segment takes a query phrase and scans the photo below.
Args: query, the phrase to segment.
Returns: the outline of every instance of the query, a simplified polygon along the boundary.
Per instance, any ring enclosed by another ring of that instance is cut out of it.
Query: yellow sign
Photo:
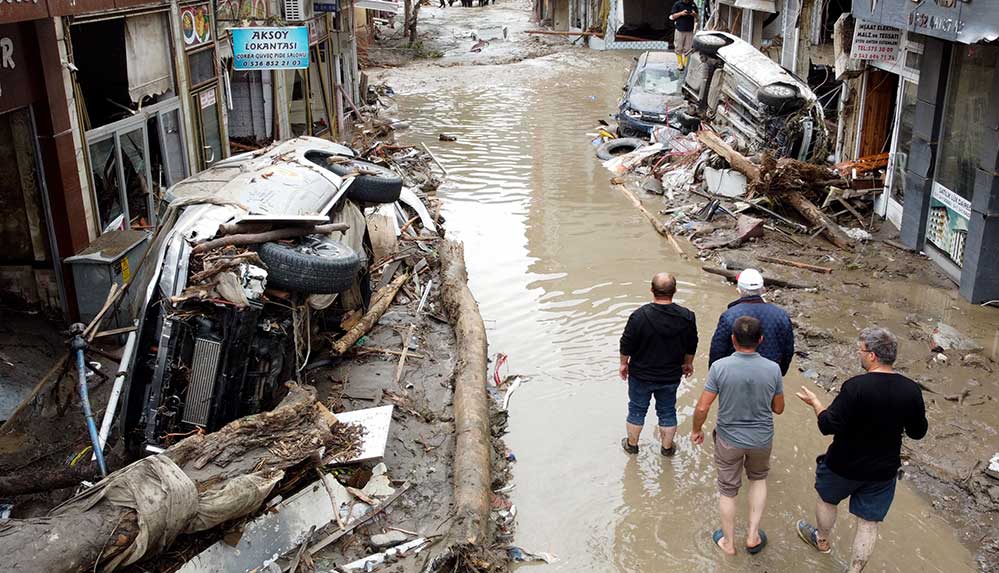
[[[122,277],[123,283],[127,283],[130,278],[130,270],[129,263],[127,258],[123,258],[121,261],[120,266],[122,273]]]

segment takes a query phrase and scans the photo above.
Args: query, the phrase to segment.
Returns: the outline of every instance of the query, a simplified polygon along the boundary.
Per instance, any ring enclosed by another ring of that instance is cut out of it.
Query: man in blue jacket
[[[762,326],[763,340],[758,349],[759,354],[779,365],[782,375],[786,375],[794,353],[794,334],[790,318],[786,311],[776,305],[765,302],[762,296],[765,291],[763,278],[760,272],[754,269],[746,269],[739,274],[737,282],[740,298],[729,305],[727,310],[720,316],[711,344],[709,358],[709,366],[718,360],[731,356],[735,350],[731,340],[734,322],[741,316],[751,316],[759,320]]]

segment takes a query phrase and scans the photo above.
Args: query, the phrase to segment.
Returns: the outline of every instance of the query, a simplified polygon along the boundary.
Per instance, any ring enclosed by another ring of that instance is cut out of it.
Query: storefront
[[[215,37],[211,5],[206,3],[177,5],[154,4],[128,10],[115,10],[68,17],[68,52],[73,66],[72,84],[79,124],[82,128],[89,187],[98,233],[127,228],[149,229],[155,225],[156,202],[166,188],[227,155],[219,85]]]
[[[858,19],[923,35],[923,49],[917,58],[919,66],[918,84],[903,77],[899,88],[899,132],[911,123],[908,150],[903,140],[898,142],[895,150],[907,151],[904,166],[893,164],[892,184],[903,170],[901,231],[904,244],[924,250],[960,284],[961,295],[975,303],[999,298],[999,138],[996,130],[999,123],[999,44],[999,4],[983,2],[968,3],[945,0],[914,6],[906,0],[855,0],[853,14]],[[911,113],[911,118],[901,118],[904,113]],[[905,138],[904,132],[894,138]]]
[[[0,305],[36,310],[56,315],[65,305],[58,257],[53,254],[52,216],[37,141],[36,114],[44,109],[44,85],[38,72],[40,67],[35,55],[36,38],[33,23],[0,24],[0,213],[0,241],[4,246],[0,256]]]

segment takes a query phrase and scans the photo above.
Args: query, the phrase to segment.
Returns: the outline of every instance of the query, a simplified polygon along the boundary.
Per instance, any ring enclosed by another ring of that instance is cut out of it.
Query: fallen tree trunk
[[[258,233],[233,234],[206,241],[195,246],[192,250],[192,254],[207,252],[220,247],[233,246],[242,246],[258,244],[280,240],[300,237],[311,234],[326,234],[349,229],[349,225],[342,223],[331,223],[312,227],[294,227],[274,230]]]
[[[746,176],[749,181],[747,188],[754,190],[761,182],[763,188],[769,188],[775,180],[780,180],[782,171],[792,165],[795,172],[811,180],[815,180],[819,177],[828,175],[828,170],[814,165],[782,159],[775,164],[769,163],[774,167],[764,174],[759,167],[729,145],[715,133],[701,130],[697,135],[702,143],[726,159],[732,168]],[[847,251],[852,248],[852,242],[839,226],[798,190],[790,188],[777,193],[772,190],[768,194],[787,203],[814,226],[822,228],[822,233],[832,244]],[[800,187],[800,180],[795,187]]]
[[[757,255],[756,258],[762,262],[767,262],[799,268],[819,273],[831,273],[834,269],[787,259],[783,259],[762,255]]]
[[[442,551],[429,561],[425,571],[434,570],[441,563],[454,558],[460,549],[477,546],[486,543],[491,499],[491,460],[492,444],[490,431],[488,398],[486,390],[487,362],[487,344],[484,324],[477,304],[468,287],[462,243],[442,241],[439,250],[441,266],[441,301],[455,332],[457,361],[454,368],[454,390],[453,405],[456,439],[453,469],[454,493],[454,519]]]
[[[785,288],[806,289],[818,288],[815,285],[782,280],[777,278],[764,276],[764,284],[768,286],[773,286]],[[737,282],[739,272],[734,270],[724,269],[705,265],[700,268],[706,272],[722,276],[726,278],[731,282]]]
[[[822,227],[822,235],[827,238],[830,242],[841,249],[848,250],[852,249],[852,241],[843,230],[813,203],[809,200],[799,191],[789,191],[780,197],[794,208],[807,220],[813,225]]]
[[[56,471],[39,472],[30,467],[10,475],[0,476],[0,498],[35,493],[45,492],[77,486],[83,480],[92,481],[100,478],[100,471],[95,461],[60,468]]]
[[[410,273],[404,273],[370,297],[373,302],[365,315],[340,338],[331,345],[335,354],[342,354],[349,349],[374,326],[392,303],[398,291],[410,278]]]
[[[0,522],[0,547],[7,569],[22,572],[69,573],[81,570],[110,572],[153,555],[170,546],[179,534],[207,530],[221,523],[254,513],[289,467],[317,458],[334,440],[329,425],[336,420],[317,402],[314,388],[289,384],[289,394],[275,410],[236,420],[213,434],[191,436],[156,456],[144,458],[112,474],[93,487],[52,511],[48,517]]]

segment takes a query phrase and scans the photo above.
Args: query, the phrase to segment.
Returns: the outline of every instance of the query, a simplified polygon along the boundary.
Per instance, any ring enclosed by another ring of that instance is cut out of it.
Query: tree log
[[[782,195],[782,199],[792,206],[807,220],[814,225],[822,227],[822,234],[834,245],[845,250],[852,250],[852,242],[848,235],[833,221],[813,203],[809,200],[799,191],[790,191]]]
[[[756,258],[763,262],[767,262],[799,268],[819,273],[831,273],[833,269],[792,260],[787,259],[783,259],[761,255],[757,255]]]
[[[764,276],[764,285],[786,288],[792,288],[809,289],[818,288],[813,284],[797,283],[776,278]],[[705,265],[701,267],[703,271],[725,277],[731,282],[736,282],[738,278],[739,272],[734,270],[724,269]]]
[[[761,174],[760,168],[733,148],[727,143],[716,133],[708,131],[699,131],[697,134],[698,139],[706,146],[720,155],[730,164],[732,168],[746,176],[751,181],[760,179]]]
[[[410,278],[410,273],[404,273],[376,292],[372,297],[372,303],[367,313],[339,339],[333,343],[333,351],[337,354],[342,354],[350,348],[374,326],[392,303],[398,291]]]
[[[350,226],[344,223],[331,223],[312,227],[295,227],[272,230],[266,232],[228,235],[200,243],[192,249],[192,254],[196,254],[227,246],[242,246],[258,244],[280,240],[300,237],[311,234],[327,234],[338,231],[346,231]]]
[[[173,513],[183,523],[168,522],[171,531],[192,533],[253,513],[286,469],[307,460],[317,459],[334,441],[328,418],[318,406],[314,388],[289,384],[289,394],[274,410],[236,420],[213,434],[190,436],[157,456],[169,459],[193,484],[188,491],[195,496],[195,511],[184,513],[173,507],[184,505],[168,494],[159,504],[146,498],[135,506],[154,504],[141,516],[119,492],[105,496],[101,488],[120,481],[146,467],[140,462],[113,473],[91,489],[53,510],[48,517],[0,522],[0,551],[4,556],[6,569],[22,572],[68,573],[82,571],[110,571],[148,557],[173,543],[173,534],[140,535],[140,524],[153,522]],[[252,477],[259,477],[265,490],[242,491],[227,489],[237,478],[244,487]]]

